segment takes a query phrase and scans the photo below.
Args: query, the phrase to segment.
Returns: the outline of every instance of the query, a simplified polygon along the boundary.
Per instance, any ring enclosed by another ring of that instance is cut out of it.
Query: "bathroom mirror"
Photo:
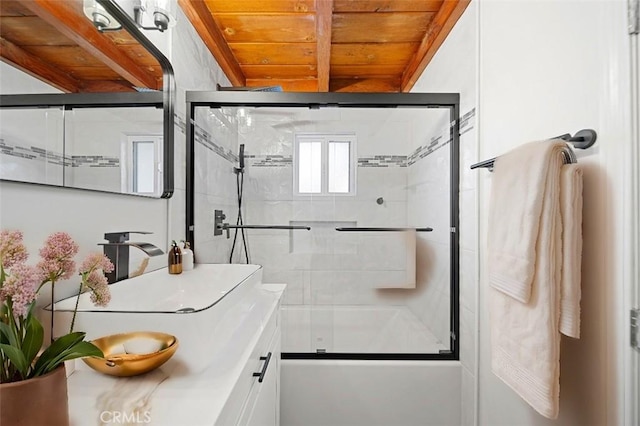
[[[52,2],[47,6],[33,2],[3,1],[0,7],[0,35],[3,40],[0,69],[0,180],[58,186],[158,198],[168,198],[173,194],[174,76],[171,64],[158,47],[168,37],[151,42],[125,10],[112,0],[97,0],[96,4],[120,25],[120,29],[99,32],[83,11],[84,1]]]

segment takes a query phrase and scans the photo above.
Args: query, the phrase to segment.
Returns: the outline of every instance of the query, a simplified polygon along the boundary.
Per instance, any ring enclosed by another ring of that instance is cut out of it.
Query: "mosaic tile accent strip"
[[[412,165],[434,152],[450,143],[452,139],[443,140],[443,136],[440,135],[436,137],[432,137],[428,144],[422,145],[415,149],[408,157],[408,166]],[[461,117],[459,135],[462,135],[473,129],[475,122],[475,107]]]
[[[388,155],[377,155],[375,156],[364,156],[358,158],[358,167],[380,167],[384,168],[393,167],[407,167],[408,156]]]
[[[226,160],[232,163],[237,163],[239,159],[237,155],[216,142],[215,138],[211,134],[201,127],[196,124],[195,126],[195,142],[200,144],[206,148],[219,155]],[[187,127],[186,119],[178,113],[174,113],[174,125],[177,126],[181,133],[186,135],[186,125]]]
[[[233,164],[239,161],[237,155],[224,147],[216,143],[216,142],[213,136],[199,126],[195,125],[195,141]]]
[[[288,155],[257,155],[245,154],[245,158],[248,162],[251,167],[288,167],[292,166],[293,162],[292,156]]]
[[[444,146],[448,144],[450,140],[443,141],[441,136],[430,139],[428,144],[423,145],[419,147],[407,156],[388,155],[368,156],[358,157],[358,167],[378,167],[382,168],[395,167],[407,167],[412,165]],[[232,163],[237,163],[238,159],[237,155],[216,142],[215,138],[205,130],[196,124],[196,131],[195,140],[199,143],[222,157]],[[287,167],[293,164],[292,156],[280,155],[247,155],[244,157],[250,161],[250,165],[254,167]],[[460,135],[464,134],[474,128],[475,122],[475,107],[462,116],[460,120]],[[174,115],[174,123],[180,130],[184,134],[186,134],[186,119],[176,112]]]
[[[475,107],[461,117],[460,124],[460,135],[466,133],[475,127]]]
[[[434,152],[438,149],[444,146],[450,142],[450,139],[444,142],[442,140],[442,135],[436,137],[432,137],[428,144],[422,145],[415,149],[408,157],[408,166],[410,166]]]
[[[71,156],[71,167],[86,167],[101,168],[120,167],[120,159],[117,157],[111,157],[101,156],[95,155],[97,156]]]
[[[213,152],[219,155],[226,160],[232,163],[237,163],[239,159],[237,155],[216,142],[215,138],[204,129],[196,124],[195,125],[195,141]],[[174,124],[182,134],[186,135],[186,118],[177,112],[174,112]]]
[[[0,139],[0,153],[4,155],[26,159],[28,160],[43,161],[49,164],[62,165],[69,165],[70,159],[68,158],[65,159],[61,154],[53,151],[49,151],[38,147],[31,147],[9,144],[4,139]]]
[[[39,147],[29,147],[17,145],[9,145],[4,139],[0,139],[0,153],[4,155],[27,159],[28,160],[41,161],[49,164],[72,167],[120,167],[120,159],[117,157],[112,157],[96,155],[90,156],[64,156],[60,153],[43,149]]]
[[[179,114],[174,112],[174,126],[177,126],[180,131],[182,134],[186,134],[186,121],[185,117],[184,117]]]

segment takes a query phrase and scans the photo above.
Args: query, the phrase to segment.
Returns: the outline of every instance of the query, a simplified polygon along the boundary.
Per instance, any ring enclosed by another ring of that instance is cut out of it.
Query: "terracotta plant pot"
[[[0,425],[5,426],[26,425],[42,425],[69,426],[67,386],[66,370],[63,363],[62,365],[46,375],[18,382],[0,384]]]

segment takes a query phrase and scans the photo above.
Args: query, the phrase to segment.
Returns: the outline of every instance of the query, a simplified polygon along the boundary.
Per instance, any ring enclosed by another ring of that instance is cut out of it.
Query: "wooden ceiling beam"
[[[332,92],[400,92],[400,78],[365,78],[361,79],[343,78],[333,78],[331,81],[331,86],[330,88]]]
[[[81,82],[55,67],[22,49],[4,38],[0,38],[0,56],[2,60],[30,75],[51,85],[64,92],[71,93],[76,93],[81,91]]]
[[[448,35],[451,30],[466,8],[471,0],[444,0],[443,4],[432,20],[422,41],[415,55],[407,67],[403,75],[401,86],[401,92],[409,92],[416,82]]]
[[[329,92],[330,69],[332,34],[332,26],[333,0],[323,0],[316,3],[316,28],[317,50],[317,60],[318,92]]]
[[[261,87],[280,86],[284,92],[318,92],[317,79],[247,79],[246,85],[249,87]]]
[[[179,5],[202,39],[233,86],[245,86],[246,79],[238,62],[214,19],[205,2],[201,0],[178,0]]]
[[[101,34],[85,16],[82,11],[82,2],[51,0],[25,0],[21,4],[45,21],[59,30],[59,31],[135,86],[157,89],[161,88],[155,76],[145,70],[141,67],[123,51],[116,46],[110,39]]]
[[[131,92],[135,91],[130,85],[127,81],[121,80],[86,80],[82,82],[82,92],[88,92],[86,93],[95,92],[99,93],[108,92]]]

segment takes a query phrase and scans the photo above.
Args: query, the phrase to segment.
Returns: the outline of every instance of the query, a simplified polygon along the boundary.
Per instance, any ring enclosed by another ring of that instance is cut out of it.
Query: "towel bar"
[[[336,227],[335,230],[341,232],[398,232],[414,230],[417,232],[430,232],[434,230],[428,227],[422,228],[403,228],[405,227],[397,228],[387,228],[365,227]]]
[[[571,143],[576,149],[586,149],[592,146],[595,142],[597,138],[597,133],[592,129],[584,129],[579,131],[573,136],[570,134],[564,134],[550,139],[561,139]],[[496,157],[476,163],[469,167],[472,169],[481,168],[487,168],[492,171]],[[565,163],[574,163],[577,161],[575,155],[571,149],[567,149],[567,151],[563,152],[565,159]]]

